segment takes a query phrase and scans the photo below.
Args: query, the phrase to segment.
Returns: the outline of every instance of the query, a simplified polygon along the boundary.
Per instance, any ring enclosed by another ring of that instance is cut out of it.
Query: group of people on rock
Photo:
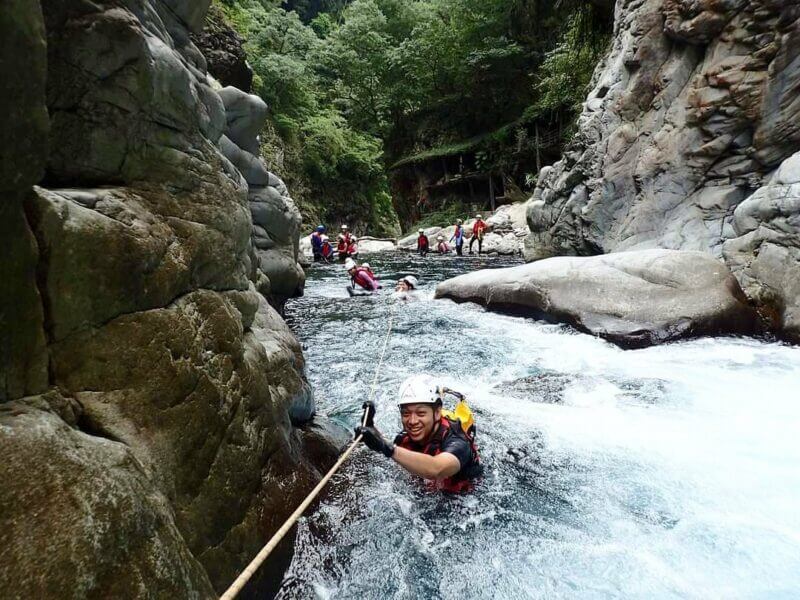
[[[326,229],[324,225],[319,225],[311,235],[311,241],[313,258],[315,262],[330,262],[337,259],[342,260],[352,257],[357,257],[358,253],[357,238],[350,233],[347,225],[342,225],[340,234],[338,235],[336,247],[333,247],[328,237],[325,233]]]
[[[477,214],[475,223],[473,224],[469,247],[469,254],[473,254],[473,245],[477,240],[478,246],[478,255],[482,254],[482,245],[488,225],[482,218],[482,214]],[[455,242],[454,246],[457,255],[462,257],[465,234],[462,219],[457,219],[455,225],[455,231],[448,242]],[[418,231],[417,246],[416,250],[418,254],[424,257],[430,252],[431,246],[430,241],[424,230],[420,228]],[[449,244],[442,235],[438,235],[437,239],[436,252],[440,254],[449,254],[451,251]]]

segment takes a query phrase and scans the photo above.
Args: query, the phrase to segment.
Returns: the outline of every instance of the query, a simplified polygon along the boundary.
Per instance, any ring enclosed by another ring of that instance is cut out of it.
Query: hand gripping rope
[[[359,434],[333,466],[296,509],[225,592],[220,596],[220,600],[233,600],[266,560],[275,548],[308,507],[361,441],[363,437]],[[389,316],[387,330],[378,364],[375,371],[369,394],[368,401],[373,401],[378,379],[393,327],[394,314],[397,304],[395,301],[392,305]],[[362,417],[362,427],[367,425],[368,411],[366,408]]]

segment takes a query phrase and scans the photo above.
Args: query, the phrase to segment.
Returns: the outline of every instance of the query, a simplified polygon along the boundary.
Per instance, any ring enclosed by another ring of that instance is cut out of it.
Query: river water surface
[[[319,505],[299,523],[294,558],[284,578],[278,598],[615,598],[800,598],[800,348],[746,339],[702,339],[629,352],[565,327],[487,312],[478,306],[431,299],[436,282],[472,269],[513,265],[512,259],[428,258],[387,254],[367,258],[387,286],[401,274],[414,273],[422,278],[421,300],[399,304],[376,396],[378,427],[389,436],[400,428],[395,396],[400,382],[412,372],[437,375],[444,385],[466,393],[475,414],[485,476],[472,495],[455,496],[433,493],[391,461],[364,448],[358,449],[332,482]],[[311,267],[305,297],[291,302],[287,316],[303,344],[319,410],[352,427],[357,423],[380,353],[393,301],[388,291],[375,298],[348,298],[344,288],[348,278],[339,264]]]

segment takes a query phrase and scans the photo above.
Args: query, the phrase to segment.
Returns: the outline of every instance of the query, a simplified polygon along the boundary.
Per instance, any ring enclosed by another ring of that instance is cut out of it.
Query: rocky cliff
[[[773,328],[798,341],[800,298],[797,287],[800,234],[800,205],[796,159],[790,158],[800,147],[800,6],[793,0],[617,0],[613,40],[608,56],[598,67],[578,125],[578,133],[561,161],[541,171],[537,188],[527,210],[531,234],[526,243],[526,256],[531,260],[558,255],[588,255],[649,248],[700,250],[725,258],[751,300],[756,303]]]
[[[0,103],[0,237],[5,247],[0,259],[0,454],[0,593],[1,597],[212,597],[227,585],[319,475],[315,463],[334,450],[297,426],[313,415],[313,396],[304,378],[301,348],[274,308],[303,290],[303,275],[296,262],[299,215],[281,181],[266,171],[258,156],[259,100],[231,87],[223,89],[206,73],[206,61],[189,36],[201,28],[209,3],[178,0],[56,1],[11,0],[0,15],[0,74],[8,87]]]

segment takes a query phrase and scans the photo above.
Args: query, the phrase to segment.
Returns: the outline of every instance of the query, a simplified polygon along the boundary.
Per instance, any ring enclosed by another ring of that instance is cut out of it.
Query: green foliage
[[[585,18],[581,18],[580,14],[575,14],[568,20],[566,30],[557,46],[547,54],[539,70],[540,78],[536,85],[538,99],[527,113],[528,117],[555,113],[565,110],[577,113],[584,99],[594,68],[602,56],[607,38],[603,36],[592,36],[588,41],[585,37]]]
[[[271,119],[264,139],[268,164],[290,183],[305,217],[370,226],[379,235],[397,226],[387,180],[387,165],[411,164],[452,152],[475,151],[477,168],[515,178],[519,188],[529,184],[539,125],[569,123],[575,116],[596,63],[605,48],[610,17],[583,0],[295,0],[217,0],[229,20],[245,38],[249,60],[255,72],[255,90],[268,103]]]

